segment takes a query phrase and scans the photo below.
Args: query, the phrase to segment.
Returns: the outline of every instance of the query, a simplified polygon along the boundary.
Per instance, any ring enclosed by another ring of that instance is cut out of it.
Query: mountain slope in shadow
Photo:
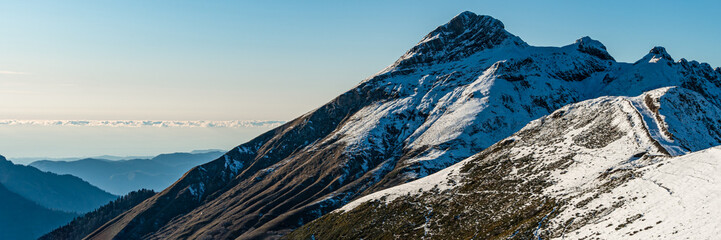
[[[12,192],[0,184],[0,239],[14,239],[18,240],[29,239],[35,239],[45,233],[68,222],[78,215],[77,214],[48,209],[22,197],[16,193]]]

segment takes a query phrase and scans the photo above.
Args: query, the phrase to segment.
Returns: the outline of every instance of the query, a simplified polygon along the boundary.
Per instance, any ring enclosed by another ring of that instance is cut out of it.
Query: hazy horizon
[[[253,127],[155,127],[151,126],[139,127],[83,126],[51,125],[26,125],[0,126],[0,136],[13,136],[12,138],[0,137],[0,154],[16,163],[27,164],[34,161],[20,158],[79,158],[105,155],[120,156],[153,156],[164,153],[183,152],[189,152],[194,150],[217,149],[228,150],[249,140],[277,125],[276,124]]]

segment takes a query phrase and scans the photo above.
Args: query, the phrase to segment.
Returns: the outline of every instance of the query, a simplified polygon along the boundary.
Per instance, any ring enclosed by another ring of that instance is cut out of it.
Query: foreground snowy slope
[[[598,235],[608,239],[714,239],[721,235],[721,222],[717,216],[721,216],[721,180],[721,146],[673,158],[659,160],[658,162],[634,170],[634,177],[623,185],[588,202],[588,206],[603,206],[622,205],[610,211],[605,212],[580,228],[566,233],[566,238],[586,238],[591,239]],[[560,224],[559,220],[570,219],[579,211],[570,210],[557,217],[552,224]]]
[[[393,64],[327,104],[233,149],[218,159],[192,169],[172,186],[115,219],[93,233],[89,238],[259,238],[278,237],[359,197],[429,175],[467,158],[516,132],[531,121],[569,104],[606,95],[633,96],[661,87],[674,86],[696,92],[710,104],[721,105],[721,70],[692,61],[674,61],[662,47],[655,47],[637,63],[619,63],[612,58],[601,43],[586,36],[565,47],[533,47],[505,30],[501,22],[491,17],[464,12],[431,32]],[[710,142],[696,138],[673,140],[661,124],[654,133],[660,144],[668,144],[668,154],[683,154]],[[654,110],[641,111],[639,116],[655,118]]]
[[[721,110],[698,93],[681,88],[660,88],[636,97],[603,97],[563,107],[552,114],[532,122],[515,134],[466,160],[427,177],[368,195],[350,203],[340,209],[302,227],[288,236],[292,239],[305,239],[313,236],[323,239],[393,238],[414,239],[425,237],[444,239],[492,239],[544,237],[623,239],[633,236],[642,239],[657,239],[658,234],[670,239],[686,236],[712,237],[714,232],[721,224],[712,217],[718,202],[714,197],[721,194],[721,187],[716,186],[713,171],[721,164],[717,149],[671,158],[673,152],[694,151],[721,144]],[[684,213],[684,209],[700,211],[695,213]],[[701,235],[687,235],[693,231]],[[672,235],[684,231],[684,235]]]

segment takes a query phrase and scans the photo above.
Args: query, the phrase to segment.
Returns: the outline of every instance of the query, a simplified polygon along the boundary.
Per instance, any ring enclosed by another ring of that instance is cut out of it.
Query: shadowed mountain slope
[[[19,195],[10,191],[0,184],[0,239],[13,239],[17,240],[28,239],[35,239],[43,234],[48,232],[57,227],[70,221],[76,214],[48,209],[22,197]]]
[[[0,156],[0,184],[2,184],[9,190],[29,200],[47,208],[67,212],[82,213],[90,211],[115,199],[115,196],[100,189],[77,177],[69,175],[60,175],[41,171],[33,167],[20,165],[16,165]]]

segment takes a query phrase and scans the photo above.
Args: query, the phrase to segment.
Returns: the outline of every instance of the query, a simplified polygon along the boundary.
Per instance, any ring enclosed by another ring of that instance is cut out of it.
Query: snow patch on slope
[[[243,168],[243,163],[239,161],[237,161],[233,159],[229,156],[228,155],[224,155],[225,161],[225,168],[230,170],[232,174],[237,175],[242,168]]]
[[[362,197],[346,204],[342,207],[336,210],[336,212],[343,211],[348,211],[353,209],[363,203],[376,200],[380,200],[386,202],[390,202],[398,197],[410,194],[416,194],[429,191],[435,189],[442,191],[455,187],[460,178],[459,174],[461,169],[466,162],[471,161],[473,157],[467,159],[430,175],[411,182],[400,185],[376,192]]]

